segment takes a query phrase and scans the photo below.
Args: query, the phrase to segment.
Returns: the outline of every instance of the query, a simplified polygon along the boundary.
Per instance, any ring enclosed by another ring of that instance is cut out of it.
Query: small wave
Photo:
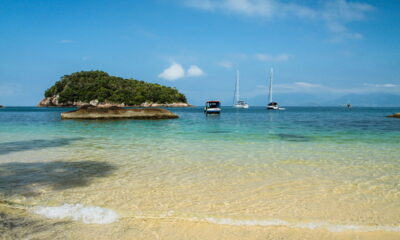
[[[205,222],[213,224],[225,225],[236,226],[256,226],[267,227],[280,226],[292,228],[308,229],[312,230],[317,229],[323,229],[327,230],[331,232],[343,232],[347,231],[366,232],[380,231],[393,232],[400,232],[400,226],[384,226],[380,225],[376,226],[360,225],[345,225],[335,224],[324,222],[304,222],[296,223],[283,220],[279,219],[265,220],[243,220],[227,218],[221,218],[207,217],[203,218],[195,217],[188,218],[182,217],[174,217],[170,216],[174,213],[169,213],[167,214],[163,214],[159,216],[155,216],[151,217],[147,216],[137,216],[134,218],[143,219],[173,219],[185,221],[200,222]]]
[[[337,225],[324,222],[319,222],[297,223],[293,223],[283,220],[278,219],[274,220],[238,220],[227,218],[211,218],[197,219],[191,219],[193,220],[204,221],[215,224],[227,225],[240,226],[284,226],[292,228],[313,229],[325,229],[331,232],[338,232],[351,231],[364,232],[381,231],[396,232],[400,232],[400,226],[384,226],[350,225]]]
[[[34,207],[31,211],[35,213],[51,219],[63,219],[67,218],[76,221],[80,221],[87,224],[109,224],[114,222],[118,220],[118,214],[113,211],[109,209],[93,206],[86,206],[79,204],[65,204],[61,206],[51,207],[42,206]]]

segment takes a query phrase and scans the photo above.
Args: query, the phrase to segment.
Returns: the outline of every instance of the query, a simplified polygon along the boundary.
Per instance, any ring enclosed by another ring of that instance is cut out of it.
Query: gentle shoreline
[[[0,239],[58,239],[158,239],[228,239],[232,240],[253,239],[333,239],[338,240],[359,239],[400,239],[399,218],[398,157],[400,153],[397,140],[400,127],[396,119],[384,118],[399,109],[355,108],[350,112],[339,108],[294,108],[277,114],[268,112],[262,106],[242,111],[226,107],[222,116],[215,118],[206,117],[199,108],[167,109],[181,116],[178,120],[154,121],[61,120],[60,114],[75,108],[28,108],[0,109],[0,197],[6,205],[0,207]]]

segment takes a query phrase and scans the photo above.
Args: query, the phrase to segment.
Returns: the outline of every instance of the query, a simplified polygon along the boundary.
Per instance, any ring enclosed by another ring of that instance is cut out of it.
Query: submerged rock
[[[283,140],[289,141],[302,142],[310,141],[310,138],[306,136],[301,135],[289,134],[277,134],[277,136],[281,138]]]
[[[396,118],[400,118],[400,113],[395,113],[395,114],[387,116],[388,117]]]
[[[118,107],[102,107],[104,108],[89,106],[84,106],[76,110],[62,113],[61,114],[61,118],[64,119],[125,119],[174,119],[179,117],[175,114],[165,109],[156,108],[136,109],[126,109]]]

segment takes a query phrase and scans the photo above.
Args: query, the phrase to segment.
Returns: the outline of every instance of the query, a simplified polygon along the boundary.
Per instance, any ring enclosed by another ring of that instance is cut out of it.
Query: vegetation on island
[[[123,103],[126,105],[139,105],[146,102],[158,103],[162,104],[171,103],[186,103],[187,101],[185,95],[181,93],[176,89],[171,87],[168,87],[153,83],[149,83],[134,79],[125,79],[120,77],[112,76],[105,72],[101,71],[81,71],[64,76],[51,87],[45,91],[45,97],[47,98],[59,95],[58,101],[61,103],[76,102],[89,102],[96,99],[101,102]]]

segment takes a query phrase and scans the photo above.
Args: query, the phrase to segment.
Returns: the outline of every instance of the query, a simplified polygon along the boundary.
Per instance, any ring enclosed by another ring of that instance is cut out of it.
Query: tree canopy
[[[134,79],[125,79],[120,77],[112,76],[105,72],[101,71],[83,71],[79,72],[76,72],[69,75],[65,75],[51,87],[45,91],[45,97],[52,97],[59,94],[59,102],[64,103],[81,101],[84,102],[89,102],[96,99],[100,102],[125,103],[125,105],[138,105],[147,102],[159,103],[163,104],[166,103],[187,102],[185,95],[179,92],[177,89]]]

